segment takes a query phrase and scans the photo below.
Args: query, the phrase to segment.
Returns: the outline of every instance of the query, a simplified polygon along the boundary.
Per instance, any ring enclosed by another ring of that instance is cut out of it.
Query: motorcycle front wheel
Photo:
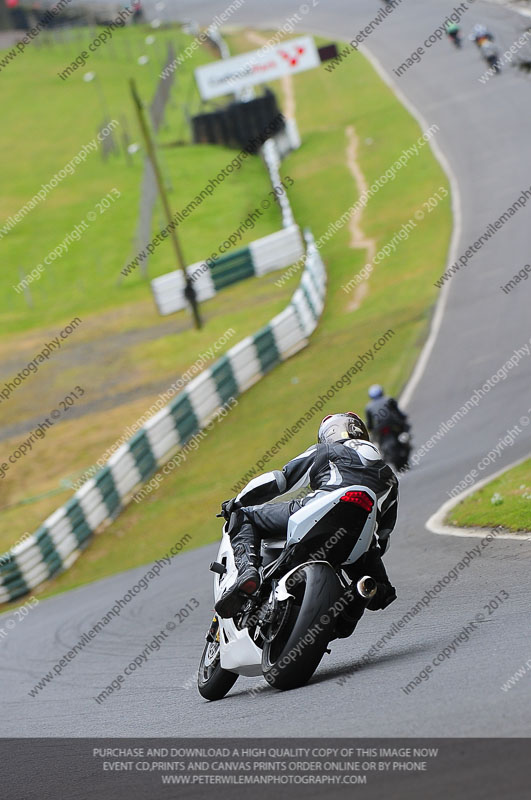
[[[322,563],[313,563],[303,566],[296,574],[299,579],[290,590],[294,596],[280,604],[277,614],[270,627],[270,633],[263,645],[262,660],[262,669],[265,680],[273,687],[280,690],[287,690],[301,687],[309,681],[319,664],[333,635],[333,630],[335,622],[333,614],[330,610],[340,594],[340,587],[338,579],[331,567]]]
[[[200,663],[198,674],[198,689],[201,696],[208,700],[213,701],[221,699],[228,693],[238,678],[237,674],[225,670],[221,667],[220,658],[219,623],[214,641],[207,641],[205,645]],[[215,617],[214,622],[218,622]]]

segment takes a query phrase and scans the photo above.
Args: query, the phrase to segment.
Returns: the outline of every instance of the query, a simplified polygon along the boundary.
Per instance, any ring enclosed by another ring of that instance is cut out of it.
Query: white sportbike
[[[329,492],[319,492],[312,501],[295,512],[289,519],[286,539],[264,539],[261,548],[261,585],[256,594],[246,600],[241,610],[233,619],[222,619],[215,615],[207,635],[198,675],[198,690],[205,699],[216,700],[225,696],[239,676],[263,676],[272,687],[283,690],[301,687],[311,678],[332,640],[351,635],[366,606],[377,590],[376,580],[356,569],[357,563],[372,545],[377,528],[377,498],[373,491],[362,485],[353,485]],[[209,566],[214,573],[214,597],[216,603],[227,588],[235,582],[237,573],[230,541],[225,523],[217,560]]]

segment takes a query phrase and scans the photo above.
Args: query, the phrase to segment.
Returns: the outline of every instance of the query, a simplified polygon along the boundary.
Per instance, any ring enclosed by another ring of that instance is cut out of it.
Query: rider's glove
[[[235,497],[233,498],[223,502],[221,506],[222,510],[222,514],[226,521],[229,521],[231,514],[242,507]]]

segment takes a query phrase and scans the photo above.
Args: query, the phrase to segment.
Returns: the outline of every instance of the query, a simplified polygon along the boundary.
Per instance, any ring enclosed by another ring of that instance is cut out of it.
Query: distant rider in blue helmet
[[[376,441],[386,460],[394,465],[396,469],[407,468],[410,448],[409,442],[410,438],[409,434],[410,428],[407,415],[400,410],[395,399],[385,395],[383,388],[376,384],[370,387],[368,392],[370,400],[365,410],[368,429],[372,439]]]
[[[385,395],[383,388],[377,384],[373,384],[369,389],[368,393],[371,400],[366,407],[366,413],[367,425],[369,432],[377,437],[383,428],[390,426],[396,429],[400,432],[409,430],[409,425],[407,415],[400,410],[395,399]]]

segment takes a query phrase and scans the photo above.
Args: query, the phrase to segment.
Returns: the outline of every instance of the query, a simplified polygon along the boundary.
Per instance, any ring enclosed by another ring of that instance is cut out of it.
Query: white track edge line
[[[434,514],[432,514],[426,523],[426,528],[431,532],[435,534],[456,536],[461,537],[469,537],[482,538],[486,535],[487,529],[480,529],[455,527],[444,524],[444,520],[450,511],[460,502],[468,496],[474,493],[506,472],[522,463],[528,459],[530,455],[526,455],[483,479],[469,487],[455,497],[444,502]],[[529,536],[506,532],[508,533],[498,534],[496,538],[503,539],[512,539],[522,541],[531,541],[531,532]]]
[[[403,407],[407,407],[415,390],[423,375],[435,344],[441,326],[450,288],[450,280],[444,284],[437,299],[428,337],[423,347],[410,376],[400,396],[400,403]],[[430,139],[429,144],[435,157],[448,177],[451,189],[453,225],[447,260],[447,267],[456,260],[458,246],[462,230],[462,213],[461,198],[457,178],[446,156],[439,145],[434,139]],[[427,130],[430,126],[423,115],[402,91],[387,73],[381,63],[363,44],[359,49],[371,64],[380,77],[393,92],[402,104],[417,121],[423,131]]]
[[[488,476],[464,491],[456,497],[444,502],[437,511],[431,515],[424,526],[433,534],[481,538],[485,536],[485,531],[478,532],[474,529],[453,527],[444,524],[444,520],[451,509],[467,496],[473,493],[505,472],[526,460],[530,456],[525,456],[506,467]],[[430,328],[430,332],[409,379],[400,396],[400,402],[403,407],[407,407],[415,390],[423,375],[439,333],[450,290],[450,281],[444,284],[437,301]],[[429,144],[436,158],[447,175],[450,183],[452,200],[453,228],[448,254],[447,266],[456,260],[458,245],[462,231],[462,207],[457,177],[443,151],[434,139],[430,139]],[[387,73],[381,63],[364,45],[359,48],[381,78],[395,94],[397,98],[417,121],[423,130],[427,130],[429,126],[424,116],[401,90]],[[531,541],[531,537],[510,533],[503,533],[496,538],[524,541]]]

